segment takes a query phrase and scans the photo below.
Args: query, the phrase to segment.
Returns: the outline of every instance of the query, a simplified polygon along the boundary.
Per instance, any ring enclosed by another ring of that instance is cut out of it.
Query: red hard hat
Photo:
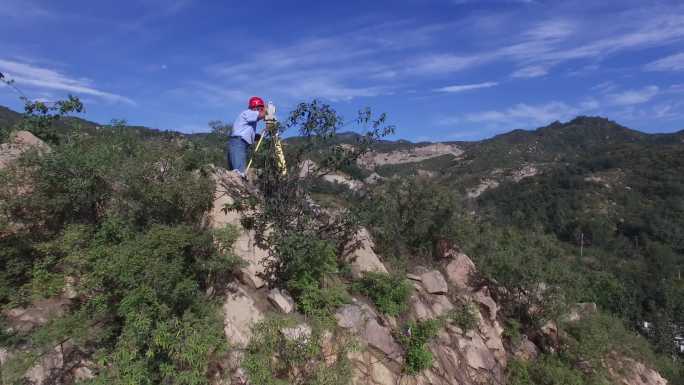
[[[256,97],[251,97],[249,100],[248,106],[249,108],[264,107],[265,105],[264,101],[260,98],[255,96]]]

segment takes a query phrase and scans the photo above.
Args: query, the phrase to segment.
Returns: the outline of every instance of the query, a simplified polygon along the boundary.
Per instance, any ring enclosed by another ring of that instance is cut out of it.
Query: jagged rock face
[[[448,384],[457,383],[461,384],[502,383],[507,359],[502,339],[503,330],[497,318],[499,308],[485,287],[477,291],[469,285],[469,276],[475,272],[475,266],[465,254],[452,252],[453,259],[447,262],[445,269],[449,283],[456,288],[450,296],[430,294],[427,290],[416,294],[412,300],[412,316],[420,320],[435,318],[443,315],[454,308],[452,301],[469,302],[479,305],[475,310],[478,321],[475,330],[464,331],[454,325],[448,325],[436,341],[431,344],[431,349],[435,358],[435,366],[431,369],[433,377],[441,378],[437,383]]]
[[[234,252],[247,263],[246,267],[242,268],[239,275],[240,280],[245,284],[255,288],[262,288],[265,284],[262,275],[264,271],[264,264],[261,262],[269,257],[268,251],[261,248],[256,244],[253,231],[248,231],[243,229],[240,223],[241,215],[235,211],[226,211],[226,205],[232,205],[235,201],[231,195],[236,191],[242,191],[246,190],[245,182],[236,173],[219,168],[215,168],[212,178],[216,184],[216,188],[214,196],[214,204],[206,220],[210,226],[217,229],[223,228],[227,225],[232,225],[238,227],[241,231],[239,236],[234,243]]]
[[[464,302],[466,301],[481,305],[477,310],[477,325],[473,330],[465,331],[454,325],[449,324],[441,330],[439,336],[428,345],[433,357],[433,366],[416,376],[410,376],[402,372],[401,360],[395,359],[393,353],[394,345],[384,340],[392,335],[389,324],[393,323],[379,315],[369,306],[358,302],[339,309],[336,315],[339,326],[353,331],[364,348],[350,356],[354,369],[352,383],[357,384],[382,385],[404,384],[411,385],[434,384],[454,384],[471,385],[495,383],[503,383],[506,363],[506,353],[502,340],[503,329],[496,318],[498,308],[486,290],[459,292],[459,290],[448,290],[448,284],[439,271],[433,270],[417,275],[411,275],[416,288],[410,299],[409,318],[420,321],[446,316],[451,310],[456,309],[455,301]],[[458,266],[475,267],[467,256],[455,253]],[[383,338],[373,334],[376,330]],[[493,302],[495,309],[489,309]],[[463,284],[460,278],[456,283]],[[368,329],[369,324],[374,326]]]
[[[614,382],[621,385],[667,385],[668,381],[663,378],[659,373],[643,364],[630,358],[622,356],[614,352],[606,361],[608,371]]]
[[[415,289],[410,298],[407,317],[411,320],[420,321],[449,316],[451,311],[461,311],[459,304],[470,303],[477,321],[473,330],[463,330],[450,321],[427,346],[433,356],[433,365],[416,376],[404,373],[404,349],[395,338],[396,333],[401,332],[400,323],[394,318],[380,314],[362,298],[355,298],[352,303],[342,306],[335,314],[338,330],[344,330],[354,336],[360,348],[347,354],[352,367],[351,383],[357,385],[405,385],[452,384],[467,385],[504,384],[508,356],[503,343],[503,330],[499,318],[499,307],[487,288],[474,285],[471,278],[477,273],[475,265],[468,256],[455,250],[446,250],[441,266],[431,271],[417,265],[407,277],[413,282]],[[266,289],[259,275],[263,267],[262,262],[269,254],[254,245],[252,234],[244,230],[235,246],[235,252],[250,264],[242,271],[241,284],[235,283],[225,299],[223,310],[226,337],[233,348],[221,383],[245,384],[249,381],[240,365],[242,349],[248,344],[251,337],[251,328],[269,312],[290,313],[294,308],[294,301],[284,292]],[[359,247],[349,249],[346,256],[351,266],[353,276],[357,278],[370,271],[388,272],[373,248],[373,242],[367,230],[362,229],[351,243]],[[613,373],[623,373],[620,368],[626,365],[630,368],[617,382],[626,385],[665,385],[664,380],[654,371],[634,362],[615,360]],[[229,195],[218,192],[210,220],[211,226],[239,225],[239,216],[222,212],[223,205],[233,202]],[[524,338],[513,350],[512,355],[519,359],[534,360],[538,353],[536,345]],[[306,338],[311,332],[310,325],[301,322],[295,327],[280,331],[287,337],[294,339]],[[336,339],[323,336],[321,350],[333,352],[339,347]],[[217,179],[240,185],[242,180],[225,171],[217,171]],[[593,307],[589,304],[578,307],[580,313],[591,312]],[[558,332],[549,325],[548,333]],[[325,354],[333,360],[334,354]]]
[[[402,350],[391,334],[391,330],[389,327],[382,325],[378,322],[379,318],[376,312],[367,305],[358,303],[346,305],[339,309],[335,315],[339,327],[349,330],[359,337],[362,342],[382,353],[383,357],[399,362],[402,356]]]

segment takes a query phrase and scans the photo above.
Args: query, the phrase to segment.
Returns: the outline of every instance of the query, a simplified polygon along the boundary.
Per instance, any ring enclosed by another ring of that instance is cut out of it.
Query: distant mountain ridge
[[[606,118],[600,117],[580,116],[566,123],[556,121],[546,126],[531,130],[518,129],[486,139],[475,141],[462,141],[412,142],[406,139],[388,140],[383,140],[380,146],[382,150],[389,150],[396,146],[404,147],[421,146],[437,143],[459,144],[466,147],[478,143],[516,145],[523,144],[535,139],[551,148],[568,145],[581,147],[587,139],[591,142],[603,142],[602,144],[619,142],[638,141],[644,141],[656,143],[665,143],[671,140],[684,140],[684,129],[673,133],[646,133],[628,128]],[[0,127],[9,127],[21,120],[22,114],[0,104]],[[168,132],[190,137],[204,135],[209,133],[198,133],[188,134],[173,130],[163,130],[142,126],[129,126],[141,130],[148,130],[152,132]],[[81,126],[89,129],[105,125],[77,117],[67,117],[66,121],[77,121]],[[352,143],[361,136],[353,132],[340,132],[337,136],[341,143]]]

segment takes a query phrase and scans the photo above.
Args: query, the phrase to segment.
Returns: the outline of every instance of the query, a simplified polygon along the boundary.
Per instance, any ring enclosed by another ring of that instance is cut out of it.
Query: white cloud
[[[585,110],[595,110],[597,109],[601,106],[600,102],[593,98],[590,98],[586,99],[580,103],[580,109]]]
[[[614,90],[617,88],[617,84],[615,82],[608,80],[610,81],[605,81],[598,84],[592,87],[591,89],[597,91],[601,93],[606,93]]]
[[[619,106],[625,106],[646,103],[656,96],[660,90],[658,86],[652,85],[643,88],[639,90],[629,90],[617,93],[608,94],[607,99],[611,104]]]
[[[545,66],[541,65],[533,65],[531,66],[524,67],[515,71],[511,76],[515,78],[531,78],[543,76],[547,74],[549,69]]]
[[[456,85],[448,86],[437,89],[433,91],[452,93],[456,93],[461,92],[478,89],[487,88],[493,87],[498,85],[498,82],[484,82],[482,83],[472,84]]]
[[[410,73],[425,75],[442,74],[456,72],[469,68],[481,63],[491,60],[491,55],[488,54],[467,56],[468,55],[442,54],[431,54],[409,62],[407,65]]]
[[[15,81],[15,85],[20,88],[26,86],[40,91],[49,90],[57,90],[77,94],[95,96],[109,102],[120,102],[135,105],[134,101],[126,97],[116,94],[103,91],[95,88],[89,79],[73,79],[55,70],[41,67],[31,64],[8,60],[0,59],[0,71],[4,72],[6,77]]]
[[[658,60],[650,63],[645,66],[645,69],[649,71],[684,71],[684,51],[683,53],[675,54]]]

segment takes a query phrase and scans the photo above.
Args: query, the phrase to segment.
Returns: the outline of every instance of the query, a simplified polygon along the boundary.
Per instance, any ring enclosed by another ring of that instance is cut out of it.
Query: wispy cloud
[[[580,109],[562,102],[554,101],[544,104],[532,104],[520,103],[502,110],[491,110],[466,114],[465,121],[476,123],[487,123],[501,125],[505,125],[511,127],[529,127],[547,124],[556,120],[566,120],[574,117],[580,113]]]
[[[656,61],[650,63],[645,66],[645,69],[649,71],[684,71],[684,52],[665,57]]]
[[[606,96],[609,102],[614,105],[621,106],[625,106],[645,103],[651,100],[659,93],[660,89],[658,86],[653,85],[637,90],[627,90],[622,92],[609,94]]]
[[[497,86],[499,82],[486,82],[474,84],[452,85],[436,89],[433,91],[452,93],[456,93],[473,90],[485,88],[489,88]]]
[[[511,76],[515,78],[531,78],[543,76],[547,74],[550,69],[545,66],[541,65],[532,65],[526,67],[520,68],[513,72]]]
[[[50,90],[66,91],[70,93],[94,96],[109,102],[120,102],[132,105],[136,105],[134,101],[124,96],[100,90],[95,88],[92,81],[84,78],[74,79],[56,70],[42,67],[32,64],[8,60],[0,59],[0,70],[5,73],[7,77],[15,81],[18,87],[30,87],[39,91]]]

